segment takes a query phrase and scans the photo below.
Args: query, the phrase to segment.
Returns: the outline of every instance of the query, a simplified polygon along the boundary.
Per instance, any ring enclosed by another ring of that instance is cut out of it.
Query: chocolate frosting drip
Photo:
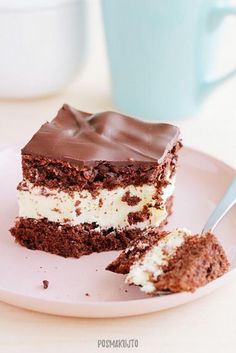
[[[129,163],[133,161],[144,162],[156,162],[161,163],[167,154],[173,147],[176,143],[179,137],[179,129],[175,126],[169,124],[159,123],[148,123],[114,112],[104,112],[96,114],[92,114],[79,111],[65,104],[59,111],[57,116],[49,123],[44,124],[27,145],[22,150],[22,154],[35,155],[66,161],[80,165],[93,165],[103,161],[108,161],[118,163]]]

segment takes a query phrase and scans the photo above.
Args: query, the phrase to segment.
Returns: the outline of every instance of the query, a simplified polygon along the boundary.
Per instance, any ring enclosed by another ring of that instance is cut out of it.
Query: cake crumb
[[[138,204],[141,200],[142,199],[137,196],[133,195],[133,197],[130,193],[130,191],[127,191],[122,197],[122,199],[121,197],[122,202],[126,202],[129,206],[134,206]]]
[[[133,225],[137,223],[142,222],[149,219],[151,214],[150,215],[150,211],[148,205],[144,205],[142,210],[140,211],[133,212],[129,212],[128,217],[128,223],[131,225]]]
[[[80,208],[77,208],[76,211],[76,213],[78,216],[81,215],[81,211]]]
[[[51,209],[53,212],[60,213],[61,213],[61,210],[58,208],[53,208]]]
[[[77,200],[74,205],[76,207],[78,207],[80,205],[81,201],[79,200]]]
[[[43,285],[43,288],[46,289],[47,289],[49,285],[49,281],[48,280],[44,280],[42,281]]]

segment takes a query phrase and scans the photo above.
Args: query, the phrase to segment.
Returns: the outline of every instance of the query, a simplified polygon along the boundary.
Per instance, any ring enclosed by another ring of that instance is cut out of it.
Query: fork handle
[[[202,231],[202,234],[213,231],[218,224],[224,216],[233,206],[236,202],[236,175],[223,197],[220,201],[207,221]]]

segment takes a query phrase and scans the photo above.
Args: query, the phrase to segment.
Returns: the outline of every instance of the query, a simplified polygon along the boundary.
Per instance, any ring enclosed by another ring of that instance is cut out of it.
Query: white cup
[[[31,98],[53,94],[61,90],[73,80],[75,76],[82,67],[85,60],[86,26],[86,0],[0,0],[0,98]]]

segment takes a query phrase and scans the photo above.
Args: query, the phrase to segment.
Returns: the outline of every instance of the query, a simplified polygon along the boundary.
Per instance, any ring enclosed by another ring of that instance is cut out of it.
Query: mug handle
[[[207,15],[211,14],[222,17],[234,14],[235,16],[236,14],[236,3],[234,6],[232,3],[228,3],[220,2],[220,3],[212,5],[208,11]],[[229,79],[233,76],[236,75],[236,68],[226,74],[216,79],[209,80],[205,78],[203,78],[201,83],[202,89],[203,92],[206,93],[211,90],[215,88]]]

